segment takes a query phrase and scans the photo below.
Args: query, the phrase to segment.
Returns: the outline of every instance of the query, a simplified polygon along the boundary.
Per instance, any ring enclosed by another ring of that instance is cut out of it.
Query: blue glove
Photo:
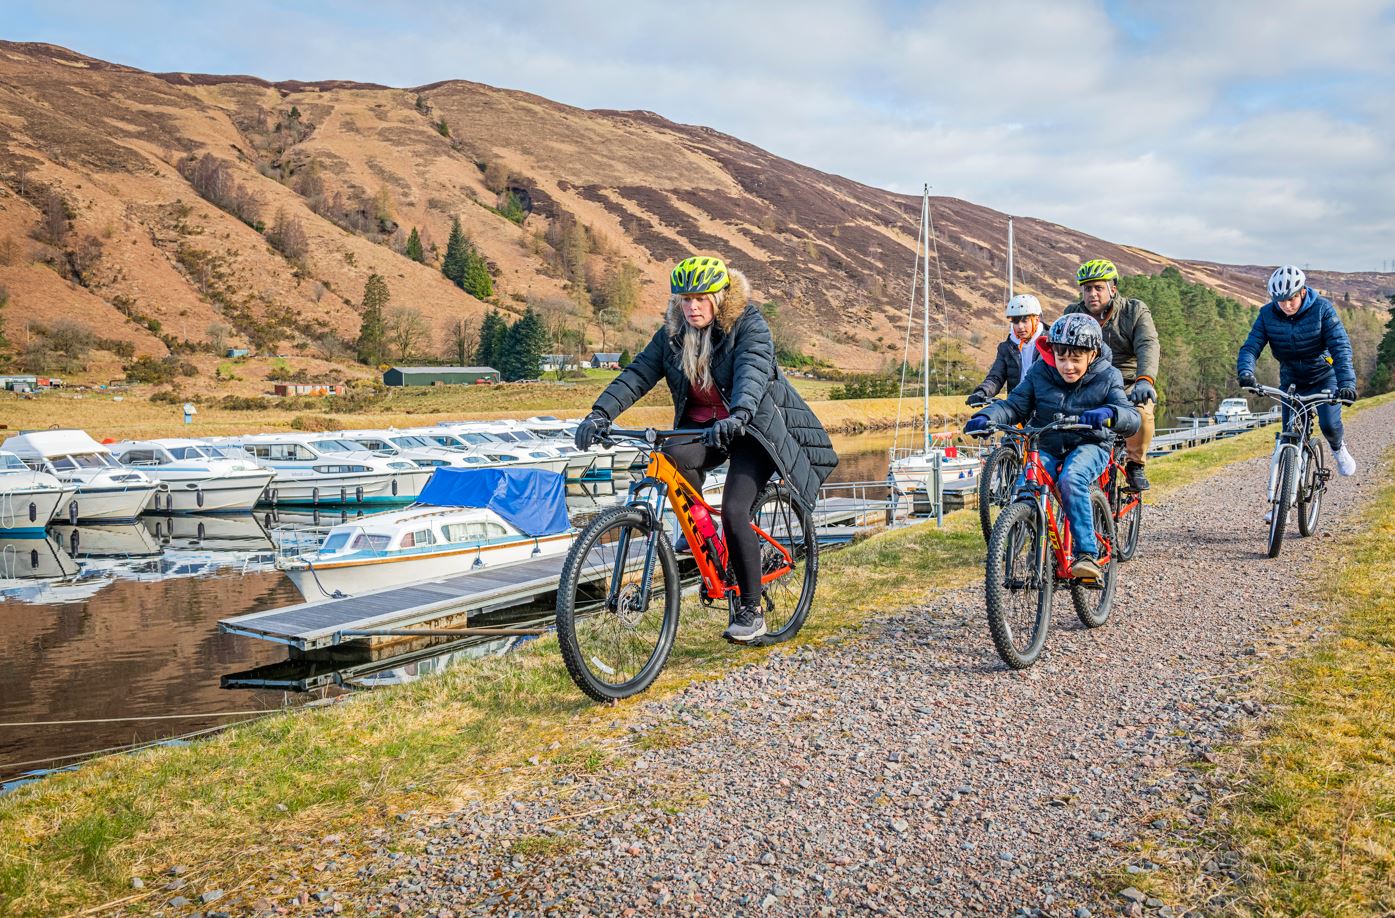
[[[731,415],[726,418],[719,419],[704,433],[702,441],[708,448],[725,449],[737,438],[743,434],[750,418],[749,414],[743,409],[736,409]]]
[[[976,435],[981,436],[987,433],[991,422],[987,415],[980,414],[976,414],[969,419],[964,428],[965,435]]]
[[[1354,402],[1357,398],[1357,390],[1353,387],[1342,387],[1338,389],[1337,396],[1340,400]]]
[[[1096,430],[1112,427],[1116,418],[1116,410],[1111,406],[1104,406],[1087,410],[1080,415],[1080,422]]]
[[[577,449],[584,451],[589,450],[596,440],[604,437],[608,434],[611,424],[610,419],[597,412],[593,412],[578,425],[574,439]]]
[[[1157,391],[1151,382],[1145,378],[1138,378],[1128,396],[1131,403],[1137,405],[1157,401]]]

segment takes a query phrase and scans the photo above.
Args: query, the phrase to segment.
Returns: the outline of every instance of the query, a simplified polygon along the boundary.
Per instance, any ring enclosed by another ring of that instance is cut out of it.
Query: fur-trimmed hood
[[[718,309],[714,318],[715,322],[724,334],[730,334],[750,301],[750,283],[742,272],[728,268],[731,284],[721,305]],[[687,326],[679,303],[672,303],[667,310],[665,325],[670,338],[678,337]]]

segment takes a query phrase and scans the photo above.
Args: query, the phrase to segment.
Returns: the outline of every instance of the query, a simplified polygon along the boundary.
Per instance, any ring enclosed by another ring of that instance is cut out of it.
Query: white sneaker
[[[1264,523],[1268,524],[1272,522],[1273,511],[1272,506],[1264,515]]]
[[[1338,472],[1341,476],[1348,477],[1354,475],[1357,470],[1357,465],[1355,460],[1343,442],[1334,455]]]

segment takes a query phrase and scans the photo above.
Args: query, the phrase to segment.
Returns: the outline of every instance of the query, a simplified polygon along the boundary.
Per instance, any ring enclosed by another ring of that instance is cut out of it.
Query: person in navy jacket
[[[1288,265],[1275,269],[1268,283],[1269,302],[1262,307],[1237,357],[1237,376],[1242,387],[1256,386],[1255,364],[1266,344],[1280,366],[1280,388],[1295,386],[1299,395],[1311,395],[1327,389],[1345,402],[1357,399],[1355,372],[1350,341],[1335,306],[1306,285],[1305,273],[1295,266]],[[1343,476],[1354,475],[1358,466],[1345,444],[1340,405],[1329,403],[1317,407],[1319,425],[1334,454],[1338,471]]]
[[[1089,489],[1106,469],[1110,458],[1109,447],[1116,435],[1127,437],[1137,432],[1143,422],[1139,411],[1126,396],[1121,372],[1112,364],[1099,322],[1087,313],[1067,314],[1053,323],[1046,336],[1051,356],[1034,361],[1021,382],[1002,400],[991,402],[970,418],[963,431],[970,435],[984,435],[993,423],[1006,424],[1029,423],[1035,427],[1045,426],[1061,415],[1074,415],[1092,429],[1085,431],[1054,430],[1041,435],[1038,448],[1043,463],[1056,480],[1075,550],[1071,571],[1073,578],[1096,581],[1102,578]]]

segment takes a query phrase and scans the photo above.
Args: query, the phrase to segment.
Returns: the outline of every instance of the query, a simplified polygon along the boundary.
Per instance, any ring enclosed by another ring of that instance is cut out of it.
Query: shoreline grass
[[[592,705],[571,685],[552,636],[506,658],[468,661],[417,683],[357,695],[344,704],[271,716],[186,747],[167,747],[90,762],[77,772],[57,775],[0,798],[0,913],[46,915],[130,898],[130,877],[153,878],[172,863],[200,864],[198,873],[247,884],[289,858],[309,858],[298,846],[336,832],[359,839],[403,811],[441,809],[463,800],[547,781],[560,770],[594,770],[622,752],[623,721],[635,706],[768,655],[852,633],[867,622],[981,577],[983,544],[974,513],[955,513],[939,531],[928,525],[880,533],[825,557],[816,608],[798,640],[772,649],[737,649],[719,639],[720,623],[690,602],[669,666],[650,693],[612,707]],[[1205,477],[1224,465],[1267,453],[1273,432],[1260,430],[1150,464],[1157,494],[1164,494]]]

